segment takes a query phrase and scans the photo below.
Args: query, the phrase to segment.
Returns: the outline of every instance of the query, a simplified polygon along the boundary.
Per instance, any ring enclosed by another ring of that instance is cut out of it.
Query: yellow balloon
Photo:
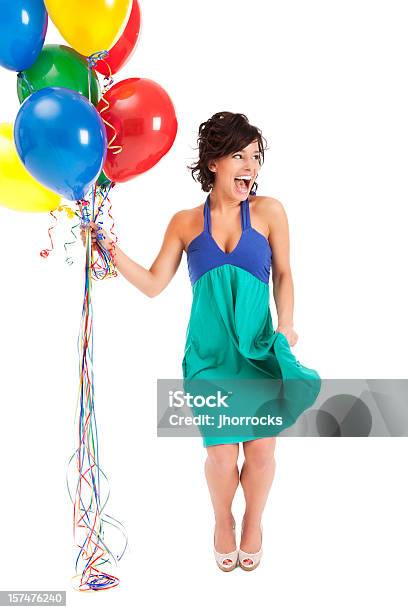
[[[82,55],[87,56],[99,51],[108,50],[116,43],[126,26],[132,6],[132,0],[45,0],[47,12],[61,34],[70,45]]]
[[[24,166],[19,157],[15,147],[13,131],[13,124],[0,123],[0,205],[19,211],[26,212],[48,212],[57,208],[61,202],[61,197],[57,194],[51,191],[34,179]]]

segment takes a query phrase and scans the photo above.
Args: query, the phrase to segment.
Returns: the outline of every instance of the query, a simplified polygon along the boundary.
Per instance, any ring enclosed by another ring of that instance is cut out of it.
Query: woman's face
[[[247,198],[259,171],[261,163],[261,155],[259,150],[258,141],[256,139],[241,151],[236,151],[209,164],[209,169],[215,173],[214,189],[219,190],[224,194],[235,200],[243,200]],[[237,177],[246,177],[238,181]]]

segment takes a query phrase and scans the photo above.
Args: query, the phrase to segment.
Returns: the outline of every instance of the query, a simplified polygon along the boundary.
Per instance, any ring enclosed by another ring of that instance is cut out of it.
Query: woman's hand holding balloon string
[[[91,236],[92,250],[96,249],[96,243],[98,243],[104,248],[109,251],[111,251],[114,240],[110,236],[107,231],[102,228],[93,221],[90,221],[89,224],[82,224],[80,235],[84,246],[86,246],[86,233],[91,227]]]

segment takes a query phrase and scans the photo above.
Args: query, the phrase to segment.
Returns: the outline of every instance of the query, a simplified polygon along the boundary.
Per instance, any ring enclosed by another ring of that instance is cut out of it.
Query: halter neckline
[[[240,202],[240,209],[241,231],[242,233],[251,226],[249,211],[249,201],[247,197],[246,199]],[[212,237],[212,231],[210,201],[210,193],[206,199],[204,207],[204,230],[208,232]]]
[[[196,237],[192,239],[187,248],[187,260],[191,283],[194,287],[197,280],[211,270],[219,268],[227,264],[232,267],[243,268],[268,285],[272,260],[272,252],[268,239],[251,225],[249,210],[249,199],[240,201],[241,234],[240,238],[232,251],[227,252],[222,249],[214,239],[211,233],[210,193],[206,199],[203,212],[204,220],[204,228]]]

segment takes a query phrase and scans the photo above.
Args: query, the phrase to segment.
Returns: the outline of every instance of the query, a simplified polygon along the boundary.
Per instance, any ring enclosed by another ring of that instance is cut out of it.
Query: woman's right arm
[[[184,211],[179,211],[172,216],[163,238],[162,245],[158,254],[149,269],[142,266],[128,257],[120,247],[115,243],[115,262],[117,270],[133,285],[149,297],[154,297],[160,294],[174,276],[179,266],[182,257],[184,245],[181,235],[181,230]],[[106,231],[91,221],[92,251],[96,246],[97,241],[105,248],[109,250],[113,241]],[[86,229],[81,227],[81,236],[84,246],[86,245]]]

